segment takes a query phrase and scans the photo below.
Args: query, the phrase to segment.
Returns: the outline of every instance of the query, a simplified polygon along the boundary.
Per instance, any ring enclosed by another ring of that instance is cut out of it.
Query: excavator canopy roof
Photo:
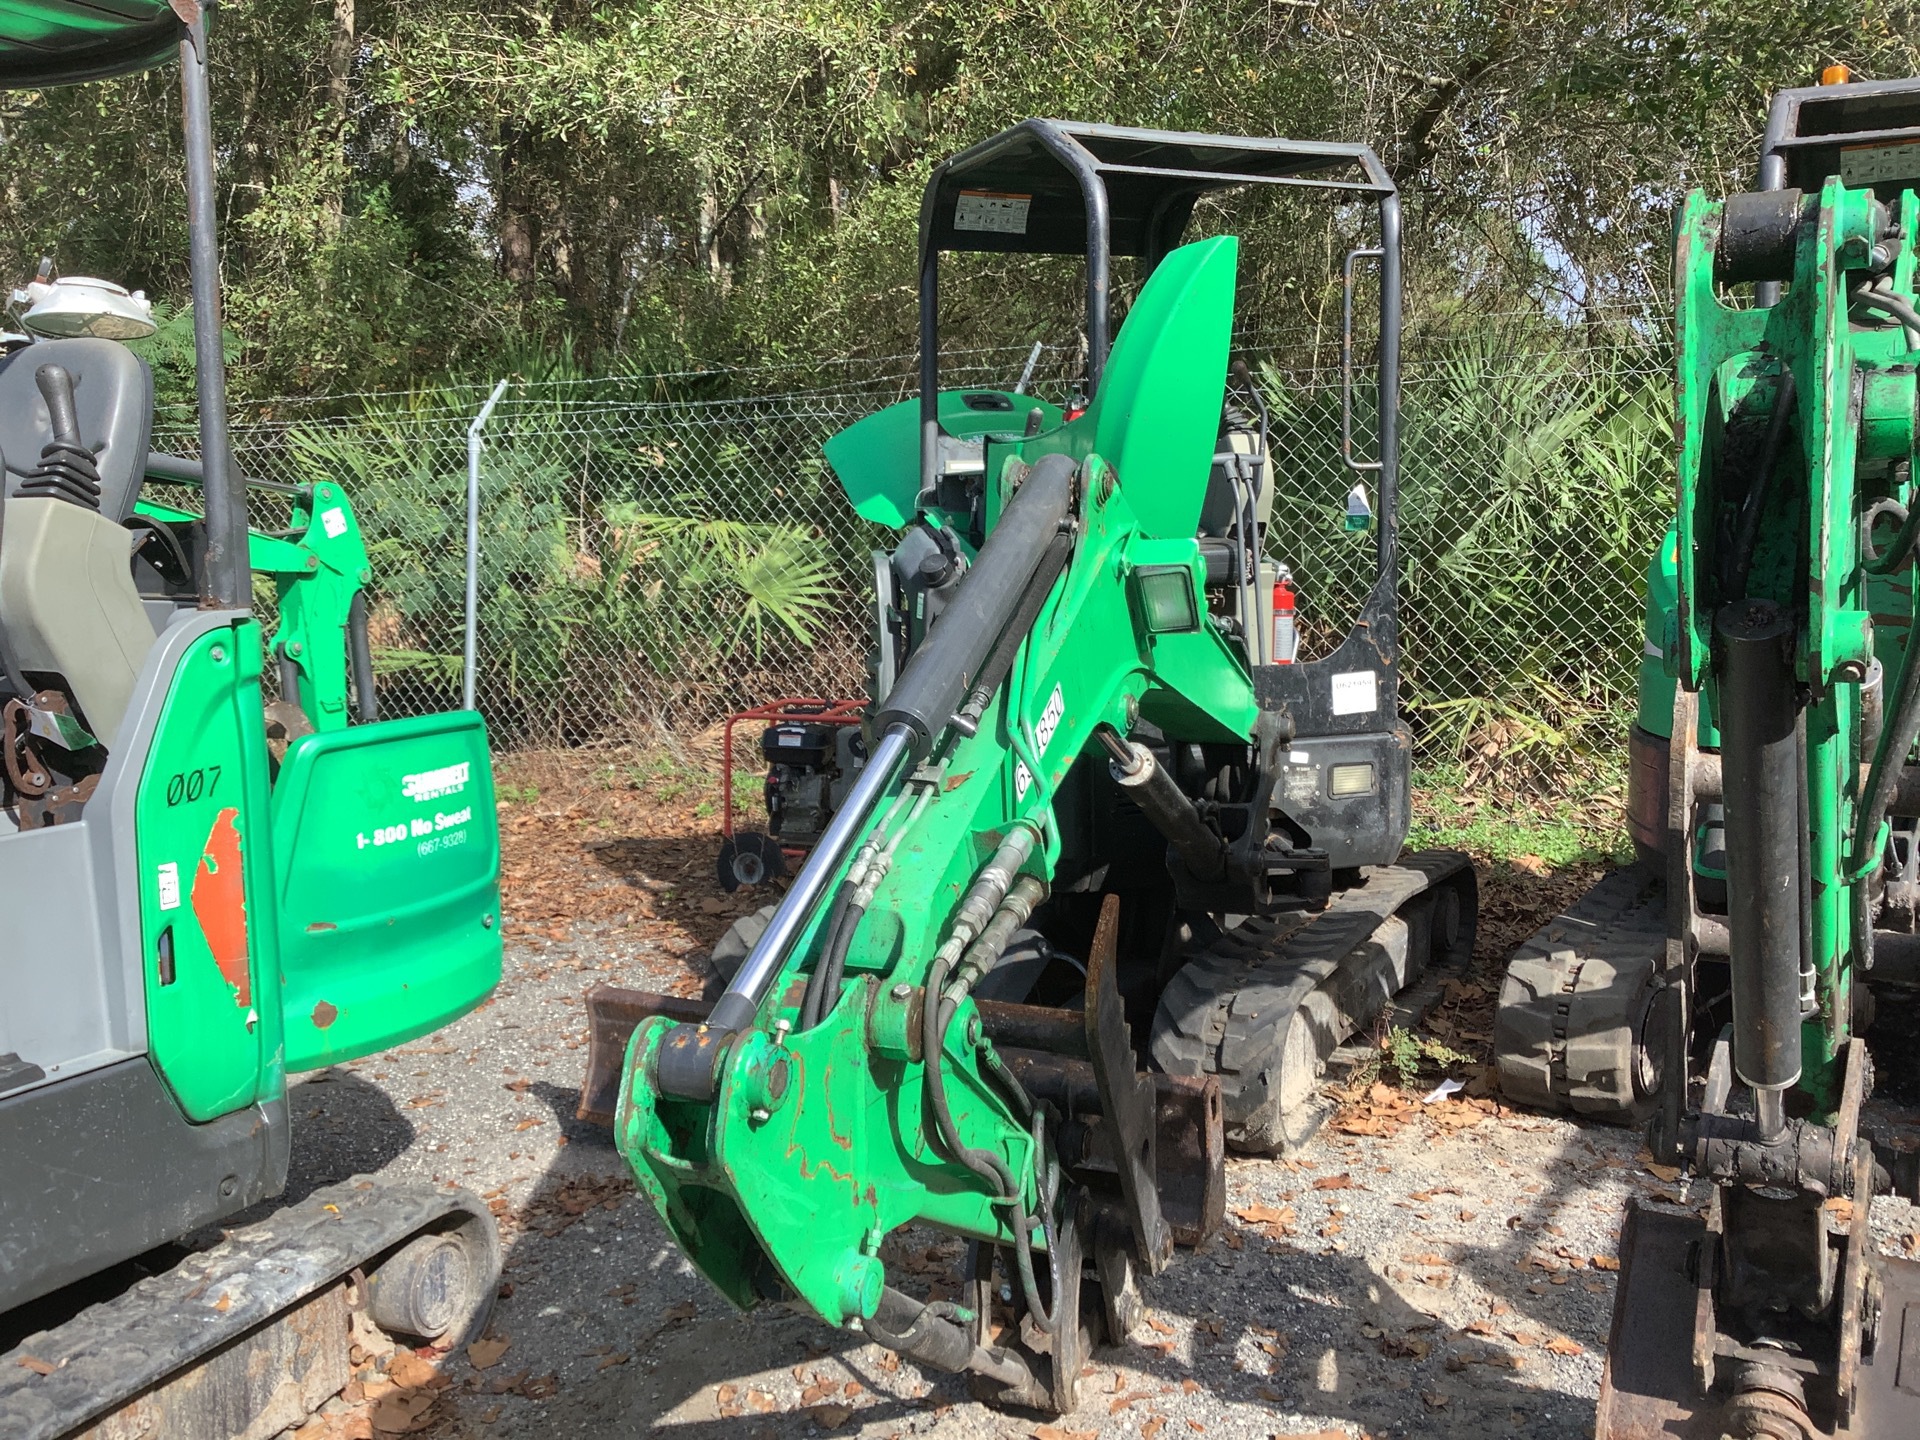
[[[1395,193],[1393,183],[1366,146],[1197,134],[1037,119],[1021,123],[949,159],[937,170],[928,189],[923,214],[923,240],[939,250],[1077,254],[1086,250],[1091,232],[1107,230],[1107,254],[1158,257],[1177,245],[1197,199],[1208,192],[1245,185],[1282,186],[1352,192],[1355,199],[1372,200]],[[1089,223],[1088,198],[1098,207],[1103,194],[1107,214]]]
[[[186,27],[165,0],[0,0],[0,89],[28,89],[94,80],[148,68],[173,58]]]

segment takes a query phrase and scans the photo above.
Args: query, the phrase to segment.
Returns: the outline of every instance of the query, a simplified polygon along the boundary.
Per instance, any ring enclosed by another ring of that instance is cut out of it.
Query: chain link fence
[[[912,356],[755,370],[509,384],[482,432],[476,697],[504,747],[695,734],[732,710],[782,696],[864,694],[873,614],[871,551],[889,536],[853,516],[820,452],[832,432],[917,391]],[[1665,358],[1639,316],[1576,324],[1544,321],[1535,313],[1409,334],[1403,379],[1401,517],[1406,707],[1427,759],[1524,760],[1545,771],[1568,755],[1617,749],[1641,648],[1642,571],[1663,526],[1672,486]],[[346,486],[368,539],[374,571],[371,633],[385,714],[452,708],[461,697],[468,433],[491,385],[333,399],[325,416],[312,404],[281,405],[234,428],[237,461],[248,474],[294,484],[327,478]],[[1372,542],[1341,523],[1354,475],[1341,464],[1341,374],[1325,336],[1241,336],[1240,350],[1268,399],[1276,483],[1269,552],[1291,568],[1300,593],[1304,659],[1342,635],[1372,579]],[[1025,349],[944,356],[943,383],[1010,385],[1030,355]],[[1036,393],[1064,400],[1078,354],[1042,349],[1032,382]],[[163,420],[156,446],[192,451],[190,426]]]

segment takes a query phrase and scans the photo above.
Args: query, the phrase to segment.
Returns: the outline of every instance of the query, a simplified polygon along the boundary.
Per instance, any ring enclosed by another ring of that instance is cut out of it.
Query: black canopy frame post
[[[919,291],[921,490],[930,494],[939,472],[939,257],[942,252],[1076,254],[1084,257],[1088,385],[1097,388],[1111,344],[1111,264],[1115,254],[1142,258],[1148,272],[1178,244],[1198,200],[1211,192],[1247,186],[1291,188],[1374,202],[1379,230],[1379,332],[1377,356],[1377,462],[1367,467],[1378,488],[1376,539],[1377,582],[1391,611],[1397,582],[1397,514],[1402,283],[1400,203],[1397,188],[1374,152],[1364,145],[1211,135],[1032,118],[941,162],[927,182],[920,214]],[[961,226],[957,206],[963,194],[981,194],[1027,206],[1017,227],[990,229]]]
[[[245,478],[232,467],[226,393],[217,219],[205,8],[193,0],[184,0],[180,7],[185,30],[179,44],[186,168],[198,418],[205,509],[206,553],[201,575],[201,604],[208,608],[248,610],[252,599]]]

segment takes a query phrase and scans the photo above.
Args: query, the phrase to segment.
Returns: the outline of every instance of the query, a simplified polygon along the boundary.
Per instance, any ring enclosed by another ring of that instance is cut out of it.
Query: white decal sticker
[[[954,229],[1025,235],[1032,195],[978,191],[961,191],[956,199]]]
[[[1024,762],[1016,760],[1014,775],[1014,780],[1017,798],[1023,800],[1031,786],[1033,777]]]
[[[401,789],[404,796],[417,802],[427,802],[464,791],[470,775],[470,762],[462,762],[403,777]]]
[[[1336,674],[1331,677],[1331,711],[1336,716],[1373,712],[1378,709],[1378,673],[1371,670]]]
[[[1034,728],[1039,753],[1043,755],[1048,748],[1060,722],[1064,715],[1064,701],[1062,687],[1057,683]]]
[[[800,732],[784,731],[778,733],[777,745],[784,747],[797,747],[803,745],[806,737]]]
[[[1842,147],[1839,166],[1841,179],[1850,187],[1864,187],[1875,183],[1907,181],[1920,174],[1920,145],[1910,141],[1894,144]]]
[[[176,862],[164,862],[157,866],[157,879],[159,907],[163,912],[180,908],[181,896],[178,866]]]
[[[1311,763],[1311,753],[1304,751],[1291,751],[1288,758],[1290,763],[1296,765],[1305,765]]]
[[[337,506],[321,512],[320,517],[325,534],[330,538],[339,538],[347,530],[347,522],[342,509]]]

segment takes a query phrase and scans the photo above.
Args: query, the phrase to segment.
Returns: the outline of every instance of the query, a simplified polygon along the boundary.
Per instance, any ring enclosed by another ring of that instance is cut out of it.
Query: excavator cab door
[[[465,711],[380,722],[306,736],[293,741],[276,781],[273,805],[287,1071],[315,1069],[385,1049],[439,1028],[480,1003],[500,979],[499,841],[485,725],[478,713]]]

